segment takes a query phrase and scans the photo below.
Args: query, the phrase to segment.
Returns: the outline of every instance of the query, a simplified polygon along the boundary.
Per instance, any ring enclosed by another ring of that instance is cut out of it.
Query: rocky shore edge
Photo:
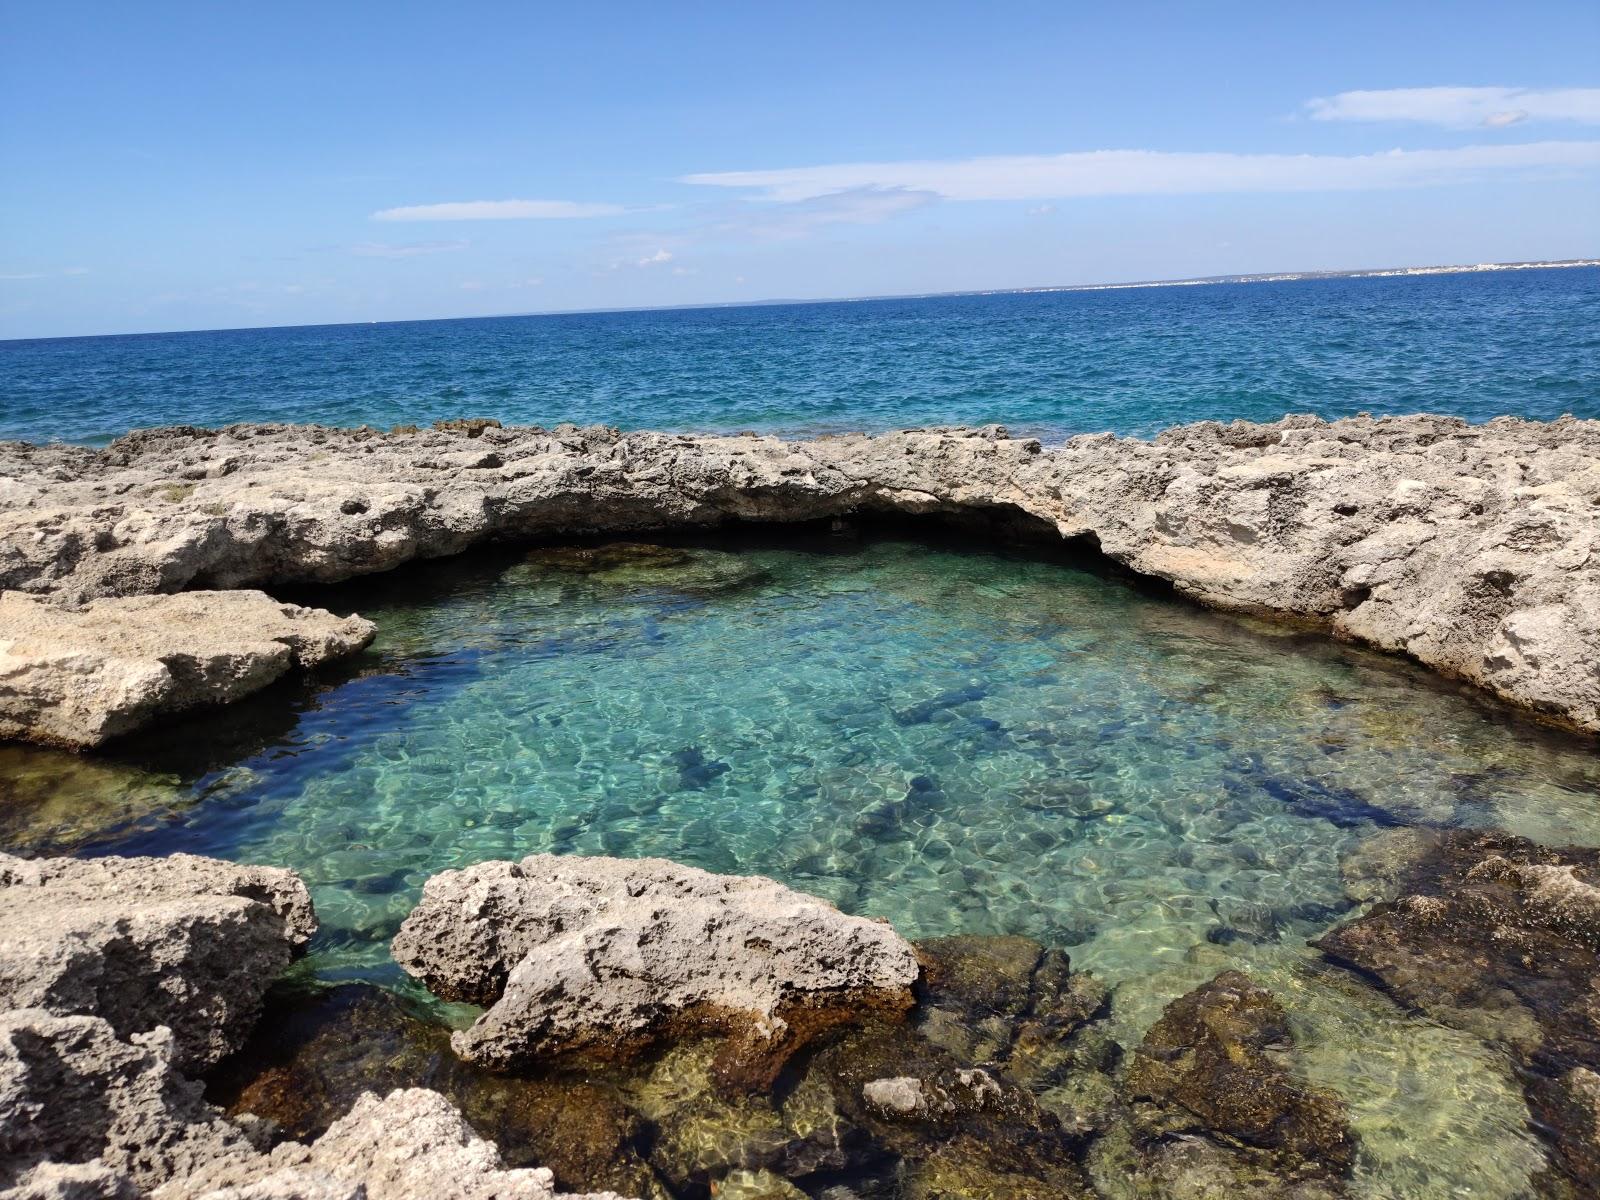
[[[276,602],[260,589],[334,582],[491,543],[817,521],[923,517],[980,526],[999,537],[1066,540],[1207,606],[1313,623],[1340,637],[1400,654],[1571,729],[1600,734],[1600,421],[1498,419],[1479,426],[1436,415],[1319,420],[1295,415],[1270,424],[1204,423],[1170,429],[1150,440],[1088,434],[1050,448],[999,428],[918,430],[789,441],[761,435],[691,436],[569,426],[506,428],[491,420],[446,421],[429,430],[238,424],[221,430],[180,427],[130,433],[105,449],[0,442],[0,736],[86,749],[178,710],[236,699],[291,671],[359,650],[372,637],[370,622]]]
[[[382,1200],[425,1195],[450,1200],[794,1200],[888,1194],[908,1199],[1246,1195],[1263,1200],[1332,1200],[1346,1195],[1361,1148],[1342,1101],[1302,1074],[1285,1004],[1246,975],[1230,969],[1173,1001],[1136,1047],[1122,1047],[1107,1033],[1112,996],[1063,952],[1020,937],[957,936],[909,943],[891,928],[760,877],[719,876],[663,860],[540,855],[437,875],[392,943],[396,962],[434,992],[485,1006],[450,1038],[390,993],[351,985],[318,991],[309,1034],[260,1018],[271,987],[316,930],[308,892],[293,872],[195,857],[24,860],[0,854],[0,1197],[4,1200]],[[1551,1155],[1537,1193],[1571,1200],[1600,1184],[1600,850],[1546,848],[1496,831],[1394,830],[1346,862],[1351,895],[1388,896],[1318,941],[1327,960],[1441,1022],[1501,1043],[1515,1063]],[[465,1112],[514,1134],[512,1162],[474,1129]]]

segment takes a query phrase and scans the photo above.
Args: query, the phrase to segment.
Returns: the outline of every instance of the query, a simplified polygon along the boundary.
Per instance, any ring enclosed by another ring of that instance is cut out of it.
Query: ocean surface
[[[200,853],[296,868],[311,886],[322,924],[303,974],[409,989],[385,948],[427,877],[449,867],[540,852],[665,856],[717,871],[765,873],[916,935],[1022,933],[1060,947],[1112,985],[1116,1035],[1131,1045],[1170,1000],[1229,966],[1248,970],[1285,1000],[1308,1072],[1346,1098],[1361,1142],[1358,1197],[1522,1197],[1544,1157],[1508,1062],[1476,1038],[1406,1012],[1305,945],[1357,910],[1340,859],[1395,826],[1498,826],[1545,843],[1600,845],[1600,764],[1592,743],[1547,729],[1409,664],[1283,626],[1203,611],[1065,556],[1008,554],[947,540],[773,534],[656,546],[501,550],[292,596],[377,620],[379,640],[348,664],[87,757],[0,745],[0,848],[29,853]],[[1600,270],[1358,280],[4,343],[4,435],[102,441],[133,425],[275,419],[391,424],[473,412],[526,422],[607,421],[630,426],[788,430],[990,421],[1056,435],[1103,427],[1144,434],[1176,420],[1427,409],[1466,416],[1600,414]]]
[[[994,422],[1051,439],[1082,432],[1149,434],[1171,424],[1203,419],[1273,420],[1289,411],[1325,415],[1429,411],[1482,420],[1501,414],[1600,417],[1600,267],[1414,277],[1364,278],[332,326],[0,342],[0,437],[102,443],[134,426],[272,421],[389,426],[471,414],[545,426],[565,421],[681,431],[757,430],[795,433]]]

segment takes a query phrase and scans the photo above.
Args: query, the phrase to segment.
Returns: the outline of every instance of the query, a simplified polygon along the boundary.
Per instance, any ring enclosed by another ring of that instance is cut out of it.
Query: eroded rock
[[[919,968],[913,948],[885,923],[844,915],[830,905],[761,877],[720,876],[661,860],[535,855],[518,862],[491,862],[433,877],[392,944],[396,960],[438,995],[488,1007],[472,1028],[455,1033],[451,1042],[464,1057],[499,1067],[580,1051],[614,1055],[665,1036],[710,1028],[728,1033],[717,1074],[730,1087],[765,1087],[792,1054],[824,1029],[859,1020],[863,1015],[908,1010]]]
[[[20,859],[0,853],[0,1009],[40,1008],[61,1016],[80,1014],[105,1018],[123,1039],[167,1026],[172,1031],[174,1060],[186,1070],[212,1065],[240,1045],[254,1023],[267,988],[314,933],[315,920],[309,895],[299,877],[284,869],[236,865],[186,854],[166,858]]]
[[[1079,540],[1209,606],[1314,620],[1342,636],[1400,653],[1576,727],[1600,732],[1600,421],[1498,419],[1479,426],[1434,415],[1324,420],[1295,415],[1267,425],[1202,423],[1168,430],[1151,441],[1087,434],[1048,450],[997,427],[829,437],[795,442],[753,435],[692,437],[596,428],[501,428],[481,420],[420,432],[245,424],[214,432],[189,427],[131,433],[104,450],[0,443],[0,588],[81,598],[350,578],[489,541],[709,527],[735,520],[782,522],[886,513],[943,516]]]
[[[103,597],[74,608],[20,592],[0,593],[0,737],[75,748],[94,747],[164,716],[201,706],[227,703],[262,689],[296,668],[309,668],[361,649],[373,638],[375,626],[356,616],[341,618],[322,610],[280,603],[258,591],[199,591],[180,594]]]

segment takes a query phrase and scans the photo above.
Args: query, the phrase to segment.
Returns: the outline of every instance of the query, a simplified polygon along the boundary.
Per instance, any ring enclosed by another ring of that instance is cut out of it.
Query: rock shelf
[[[102,449],[0,443],[0,588],[97,610],[113,597],[331,582],[462,551],[478,543],[893,515],[986,521],[1007,531],[1072,540],[1210,607],[1316,622],[1338,636],[1401,654],[1573,728],[1600,733],[1600,421],[1500,419],[1481,425],[1431,416],[1323,420],[1295,415],[1274,423],[1174,427],[1150,441],[1090,434],[1051,448],[996,428],[910,431],[789,441],[763,436],[683,436],[592,428],[501,428],[491,421],[453,422],[426,432],[243,424],[216,431],[182,427],[133,433]],[[3,735],[65,741],[46,709],[22,707]]]

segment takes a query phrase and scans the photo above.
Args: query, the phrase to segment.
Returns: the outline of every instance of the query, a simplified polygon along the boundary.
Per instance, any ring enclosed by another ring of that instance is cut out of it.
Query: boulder
[[[96,746],[167,715],[201,706],[227,703],[264,688],[296,668],[310,668],[361,649],[372,640],[376,626],[356,616],[341,618],[323,610],[280,603],[259,591],[193,592],[176,595],[105,596],[74,608],[19,592],[0,593],[0,737],[80,749]]]
[[[307,888],[291,871],[240,865],[186,854],[166,858],[20,859],[0,853],[0,1009],[38,1008],[60,1016],[83,1015],[105,1018],[122,1039],[169,1027],[175,1063],[185,1069],[207,1068],[238,1047],[254,1025],[265,991],[316,930]]]
[[[826,902],[760,877],[721,876],[661,860],[535,855],[518,862],[495,861],[433,877],[392,944],[395,960],[439,996],[484,1005],[488,1011],[451,1041],[461,1056],[498,1067],[580,1051],[612,1056],[663,1038],[711,1028],[728,1035],[716,1073],[733,1088],[765,1087],[791,1055],[825,1029],[855,1022],[867,1014],[901,1014],[910,1007],[919,965],[913,948],[885,923],[843,914]]]

